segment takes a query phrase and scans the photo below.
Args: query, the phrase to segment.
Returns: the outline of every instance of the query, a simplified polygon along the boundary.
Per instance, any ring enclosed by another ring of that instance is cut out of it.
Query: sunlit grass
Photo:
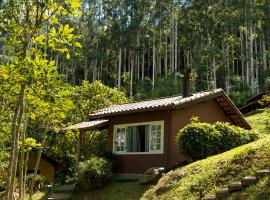
[[[142,199],[150,199],[154,198],[159,199],[198,199],[199,195],[198,191],[193,189],[194,186],[202,188],[202,192],[204,196],[214,194],[219,189],[231,182],[238,181],[243,177],[247,175],[253,175],[257,169],[263,169],[270,166],[270,137],[265,137],[265,138],[249,144],[242,146],[212,157],[198,161],[167,174],[159,180],[158,184],[148,190]],[[178,181],[175,186],[160,194],[161,195],[156,195],[158,190],[163,187],[173,179],[177,175],[184,172],[184,177]]]
[[[245,117],[246,119],[253,129],[257,131],[261,134],[270,134],[270,129],[269,125],[270,113],[266,111],[262,110],[258,110],[254,112],[249,114]]]

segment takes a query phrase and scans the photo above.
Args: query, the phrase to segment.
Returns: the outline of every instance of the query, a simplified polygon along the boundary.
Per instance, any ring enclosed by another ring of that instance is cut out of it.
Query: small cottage
[[[228,122],[246,129],[251,128],[237,108],[221,88],[214,90],[197,93],[187,97],[177,96],[142,101],[118,105],[114,105],[91,113],[89,117],[90,121],[81,123],[67,128],[69,129],[76,128],[81,131],[97,129],[108,129],[108,138],[106,147],[106,151],[112,152],[116,155],[118,164],[117,173],[122,174],[137,175],[141,174],[147,169],[151,167],[160,167],[169,168],[178,164],[188,159],[180,150],[175,141],[175,137],[178,131],[190,122],[190,119],[194,116],[198,116],[201,122],[215,123],[216,121]]]
[[[59,165],[60,164],[48,156],[44,154],[42,154],[38,170],[38,174],[39,174],[45,177],[48,182],[52,183],[54,179],[54,176],[55,170]],[[37,159],[37,153],[35,153],[30,155],[28,163],[28,174],[33,173],[34,171]]]

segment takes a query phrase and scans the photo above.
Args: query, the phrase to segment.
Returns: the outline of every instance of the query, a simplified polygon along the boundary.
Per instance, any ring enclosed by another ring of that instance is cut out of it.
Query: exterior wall
[[[54,167],[51,163],[46,160],[41,158],[38,171],[39,171],[39,174],[44,176],[49,182],[53,182],[54,178]],[[28,169],[30,170],[34,170],[37,158],[37,156],[35,155],[33,156],[31,156],[28,163]]]
[[[129,114],[116,116],[109,118],[110,124],[108,131],[108,140],[106,148],[107,151],[111,152],[113,148],[113,137],[114,125],[126,124],[153,121],[160,121],[164,120],[164,154],[143,154],[121,155],[117,155],[117,173],[130,174],[142,174],[147,169],[151,167],[164,167],[166,168],[171,167],[185,160],[189,159],[187,156],[180,152],[178,146],[175,142],[175,137],[178,131],[190,122],[190,119],[194,116],[198,116],[201,122],[215,123],[217,121],[232,122],[215,100],[208,100],[208,101],[187,106],[187,107],[179,110],[169,111],[156,111],[150,112]]]
[[[121,155],[117,155],[117,173],[134,174],[141,174],[147,169],[151,167],[167,167],[169,160],[168,153],[170,150],[168,145],[169,141],[168,139],[171,132],[171,111],[155,111],[153,112],[141,113],[129,114],[112,117],[109,119],[110,123],[108,130],[108,140],[106,150],[111,152],[113,148],[113,137],[114,125],[126,124],[133,123],[137,123],[155,121],[164,121],[164,154],[143,154]]]
[[[170,156],[170,160],[169,165],[172,166],[188,158],[181,153],[180,154],[180,150],[178,146],[175,142],[174,139],[179,130],[189,123],[190,123],[190,119],[194,116],[194,117],[198,116],[200,121],[201,122],[214,123],[218,121],[227,122],[233,123],[232,122],[232,120],[226,114],[214,99],[212,99],[205,102],[199,103],[192,105],[189,106],[183,109],[172,111],[172,119],[171,123],[172,129],[171,150],[169,154]]]

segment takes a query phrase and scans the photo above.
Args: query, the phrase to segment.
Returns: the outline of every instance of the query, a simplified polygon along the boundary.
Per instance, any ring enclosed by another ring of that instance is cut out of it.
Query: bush
[[[220,150],[222,152],[226,151],[239,146],[245,144],[252,142],[258,139],[259,137],[257,133],[253,131],[243,129],[239,127],[226,123],[218,122],[214,124],[214,128],[222,135],[222,140]]]
[[[205,123],[201,123],[197,121],[191,123],[180,130],[176,137],[176,141],[179,145],[182,151],[190,155],[192,159],[196,160],[200,159],[216,154],[229,150],[238,146],[252,142],[259,139],[259,135],[255,131],[246,130],[236,126],[230,125],[232,124],[222,122],[218,122],[213,125]]]
[[[89,160],[85,160],[87,161],[80,162],[78,169],[78,184],[81,190],[88,190],[97,189],[102,187],[108,183],[112,175],[112,171],[111,170],[112,166],[110,162],[107,160],[103,158],[97,157],[93,157]]]
[[[39,191],[43,189],[47,183],[46,178],[44,176],[37,174],[35,177],[34,174],[29,174],[28,176],[27,174],[26,181],[26,185],[29,190],[30,186],[31,183],[33,179],[34,181],[34,191]]]
[[[201,159],[206,157],[212,155],[219,153],[219,148],[222,135],[217,131],[216,131],[212,125],[205,123],[194,122],[186,126],[178,133],[176,137],[176,141],[179,145],[181,149],[184,152],[188,154],[195,160]]]

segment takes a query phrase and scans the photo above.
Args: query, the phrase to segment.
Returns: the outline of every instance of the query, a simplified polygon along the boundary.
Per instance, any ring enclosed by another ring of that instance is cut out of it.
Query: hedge
[[[188,154],[192,159],[197,160],[205,158],[209,156],[224,152],[238,146],[252,142],[258,139],[259,135],[253,131],[243,129],[239,127],[234,126],[228,123],[218,122],[212,125],[207,123],[203,123],[195,121],[189,124],[179,131],[176,137],[176,141],[182,151]]]

